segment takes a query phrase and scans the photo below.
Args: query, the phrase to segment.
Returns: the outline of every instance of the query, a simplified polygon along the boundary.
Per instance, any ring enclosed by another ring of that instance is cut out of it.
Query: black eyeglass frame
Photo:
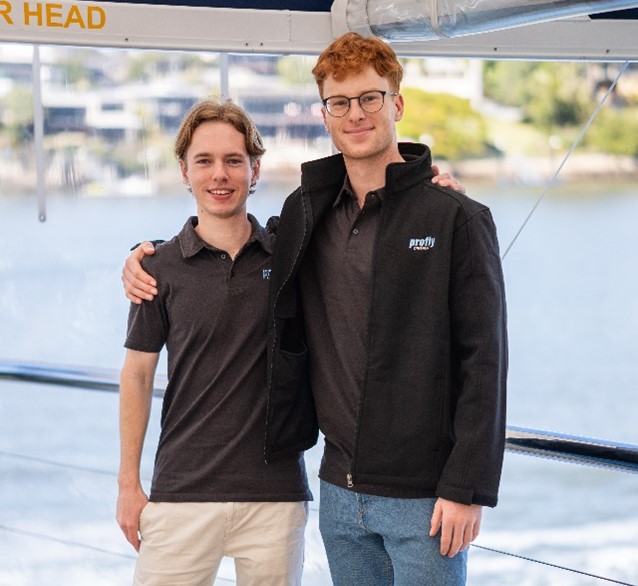
[[[339,95],[330,96],[322,100],[322,102],[327,111],[331,116],[339,118],[346,116],[351,108],[351,101],[357,99],[360,108],[365,112],[370,114],[375,113],[381,110],[385,103],[385,96],[388,95],[394,97],[400,94],[399,93],[385,90],[369,90],[357,96],[350,97]],[[361,98],[366,95],[371,93],[376,94],[376,93],[381,94],[381,106],[376,110],[370,111],[365,108],[361,102]],[[348,101],[348,108],[342,115],[336,115],[331,112],[328,103],[330,100],[335,98],[342,98]]]

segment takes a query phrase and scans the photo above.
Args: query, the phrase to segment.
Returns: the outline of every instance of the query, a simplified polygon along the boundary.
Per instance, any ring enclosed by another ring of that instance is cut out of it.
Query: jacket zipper
[[[353,485],[352,475],[353,474],[349,473],[346,475],[347,483],[347,487],[349,488],[353,488],[354,484]]]

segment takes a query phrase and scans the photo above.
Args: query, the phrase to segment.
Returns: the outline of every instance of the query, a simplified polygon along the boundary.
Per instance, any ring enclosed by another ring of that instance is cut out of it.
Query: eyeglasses
[[[339,96],[332,96],[322,100],[323,104],[330,115],[336,117],[343,117],[349,112],[352,100],[357,100],[362,110],[368,113],[374,113],[378,111],[383,107],[385,95],[395,96],[399,94],[395,92],[377,90],[366,92],[358,96],[353,97]]]

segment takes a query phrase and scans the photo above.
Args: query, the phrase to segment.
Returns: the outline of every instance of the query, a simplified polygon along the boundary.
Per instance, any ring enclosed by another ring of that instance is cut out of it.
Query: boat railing
[[[506,449],[512,452],[543,457],[620,471],[638,473],[638,445],[594,438],[508,425],[506,432]],[[0,379],[15,380],[27,382],[112,392],[119,393],[119,371],[112,369],[69,367],[36,363],[0,361]],[[166,380],[158,377],[153,393],[157,397],[163,396]]]
[[[615,471],[638,473],[638,445],[575,435],[540,430],[507,425],[505,445],[507,451],[520,454],[529,455]],[[115,393],[119,393],[119,371],[114,369],[87,368],[0,360],[0,380],[17,381],[46,385],[54,385]],[[528,558],[472,543],[474,547],[499,554],[521,558],[526,561],[538,563],[608,582],[629,586],[637,585],[587,573],[578,570]],[[163,396],[166,384],[166,378],[157,378],[153,396],[159,398]],[[58,466],[62,463],[53,463]]]

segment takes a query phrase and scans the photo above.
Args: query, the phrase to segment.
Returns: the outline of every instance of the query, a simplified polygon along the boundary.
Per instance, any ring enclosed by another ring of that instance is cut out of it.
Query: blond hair
[[[217,97],[204,99],[194,105],[186,115],[183,120],[178,131],[174,146],[175,156],[181,161],[185,161],[187,151],[190,146],[194,132],[204,122],[216,121],[230,124],[237,130],[244,135],[246,149],[251,161],[251,165],[255,164],[265,152],[261,136],[257,128],[248,114],[241,107],[230,101]]]

